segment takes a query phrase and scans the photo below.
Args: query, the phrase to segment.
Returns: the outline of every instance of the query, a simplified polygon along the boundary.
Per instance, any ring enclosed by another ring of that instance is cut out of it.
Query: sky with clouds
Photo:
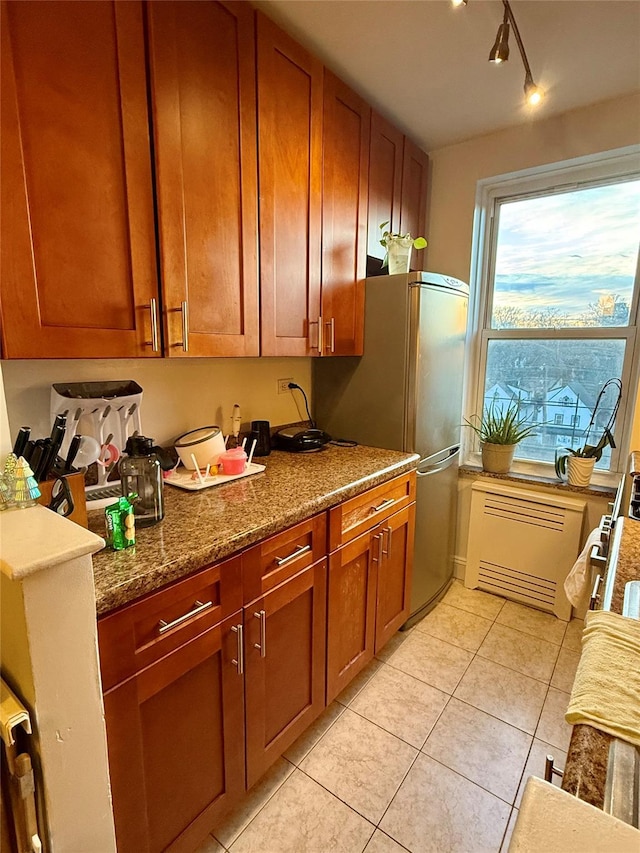
[[[612,185],[505,203],[500,206],[499,232],[496,262],[496,282],[494,306],[514,305],[526,309],[553,307],[563,314],[579,315],[604,294],[617,294],[630,303],[640,243],[640,179]]]

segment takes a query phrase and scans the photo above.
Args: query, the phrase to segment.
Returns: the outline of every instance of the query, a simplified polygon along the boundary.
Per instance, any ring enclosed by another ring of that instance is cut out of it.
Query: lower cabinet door
[[[251,787],[323,710],[325,692],[326,558],[292,577],[244,608],[247,776],[247,788]]]
[[[239,673],[237,632],[231,630],[241,623],[241,611],[190,641],[106,693],[104,698],[110,771],[118,853],[158,853],[165,850],[184,851],[195,849],[215,823],[244,791],[244,752],[243,675]]]
[[[328,596],[327,705],[331,702],[364,667],[374,657],[374,648],[378,565],[382,555],[382,537],[379,526],[355,539],[330,555]]]
[[[381,558],[378,572],[375,653],[379,651],[409,616],[415,523],[415,502],[391,516],[380,526],[381,540]]]

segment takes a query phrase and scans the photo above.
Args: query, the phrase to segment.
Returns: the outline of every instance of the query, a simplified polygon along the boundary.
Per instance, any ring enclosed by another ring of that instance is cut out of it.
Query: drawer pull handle
[[[382,555],[387,557],[388,560],[391,556],[392,534],[393,532],[391,526],[386,526],[388,527],[383,528],[382,535],[383,546],[382,547]],[[384,547],[384,534],[388,535],[387,536],[387,546],[385,551]]]
[[[254,613],[254,616],[260,620],[260,643],[254,643],[254,648],[259,649],[261,658],[266,658],[266,613],[264,609]]]
[[[160,620],[158,626],[158,633],[163,634],[175,627],[181,624],[187,620],[212,607],[213,603],[211,600],[204,603],[196,599],[193,609],[179,617],[168,623],[164,620]]]
[[[280,567],[294,560],[311,551],[311,545],[298,545],[294,551],[289,555],[285,557],[275,557],[275,562],[278,567]]]
[[[384,500],[377,506],[371,507],[371,511],[374,513],[377,513],[393,505],[396,501],[395,499],[389,498]]]
[[[231,626],[231,631],[237,634],[237,657],[230,662],[237,668],[238,675],[242,675],[244,672],[244,655],[243,632],[243,627],[242,623],[237,625]]]

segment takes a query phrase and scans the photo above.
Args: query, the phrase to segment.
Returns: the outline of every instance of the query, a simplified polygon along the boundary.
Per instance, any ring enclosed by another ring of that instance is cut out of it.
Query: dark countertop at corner
[[[609,749],[613,737],[597,729],[587,725],[575,725],[573,729],[562,782],[562,789],[599,808],[603,808]],[[613,580],[613,593],[610,607],[613,612],[621,613],[625,584],[631,581],[640,579],[640,521],[621,517],[616,524],[622,524],[619,553],[614,578],[605,577],[605,584]]]
[[[193,492],[165,485],[165,519],[154,526],[136,530],[136,547],[117,552],[107,548],[93,556],[97,614],[103,615],[169,583],[239,551],[302,520],[415,468],[419,455],[364,446],[344,447],[329,445],[317,453],[297,454],[273,451],[270,456],[253,460],[267,466],[264,472],[221,485]],[[89,528],[101,536],[105,531],[103,510],[89,512]]]

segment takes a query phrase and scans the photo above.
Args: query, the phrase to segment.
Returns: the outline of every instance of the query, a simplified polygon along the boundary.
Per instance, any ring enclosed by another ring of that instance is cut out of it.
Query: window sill
[[[531,485],[563,493],[575,493],[604,498],[614,498],[616,493],[616,486],[591,484],[587,487],[579,487],[561,483],[555,478],[551,478],[534,475],[527,473],[520,473],[512,471],[506,474],[497,474],[486,472],[479,466],[468,464],[459,466],[459,477],[473,479],[479,477],[517,483],[524,485]]]

